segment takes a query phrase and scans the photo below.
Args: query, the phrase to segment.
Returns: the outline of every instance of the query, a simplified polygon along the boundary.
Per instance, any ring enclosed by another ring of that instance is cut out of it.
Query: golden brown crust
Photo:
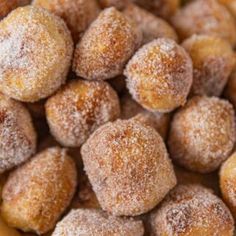
[[[91,133],[101,125],[109,121],[112,121],[118,118],[120,113],[119,100],[116,92],[112,89],[108,83],[101,81],[86,81],[77,79],[70,82],[53,96],[46,101],[46,115],[51,132],[58,142],[65,146],[74,147],[79,146],[84,143]]]
[[[152,41],[153,40],[159,38],[169,38],[175,40],[173,41],[178,41],[178,37],[174,29],[170,26],[168,22],[167,22],[161,18],[157,17],[149,12],[139,7],[134,4],[130,4],[124,9],[123,13],[134,21],[143,33],[143,39],[142,44],[145,44]]]
[[[226,203],[231,211],[235,219],[236,219],[236,175],[235,171],[236,165],[236,153],[233,153],[224,163],[221,167],[220,174],[220,187],[223,198]]]
[[[156,15],[169,20],[170,17],[173,16],[179,7],[180,3],[180,0],[130,0],[136,3],[142,7]]]
[[[17,7],[17,2],[18,4],[17,0],[0,0],[0,20],[4,17],[10,12]]]
[[[142,123],[150,126],[154,128],[162,137],[164,139],[166,138],[169,127],[170,121],[170,115],[166,113],[166,114],[155,112],[150,112],[141,107],[141,106],[132,99],[130,95],[126,93],[122,96],[120,101],[121,103],[121,114],[120,118],[123,119],[129,119],[131,118]]]
[[[220,37],[226,40],[234,47],[236,43],[236,29],[234,19],[228,11],[223,5],[219,4],[217,0],[197,0],[189,3],[177,12],[173,18],[172,23],[181,39],[185,39],[194,34],[206,34]]]
[[[143,236],[144,232],[143,222],[139,220],[135,220],[131,218],[121,218],[114,216],[108,214],[100,210],[88,209],[76,209],[78,210],[73,210],[61,221],[57,225],[55,230],[51,236],[60,236],[64,235],[77,236],[81,235],[92,236],[118,236],[116,235],[125,236]]]
[[[28,162],[11,173],[3,189],[3,202],[1,208],[1,212],[4,219],[10,225],[25,231],[32,231],[41,234],[47,232],[55,226],[56,222],[69,204],[75,191],[76,183],[76,169],[73,160],[67,155],[65,150],[58,148],[50,148],[38,154]]]
[[[123,69],[127,61],[141,42],[140,32],[134,24],[120,12],[113,7],[111,7],[102,11],[98,17],[90,26],[83,36],[78,44],[77,44],[74,57],[73,68],[77,75],[87,79],[95,79],[99,80],[108,79],[116,76],[122,74]]]
[[[29,113],[25,107],[20,103],[1,94],[0,95],[0,173],[2,173],[9,169],[18,165],[24,162],[28,159],[35,153],[36,149],[37,136],[34,128],[32,122],[31,117]]]
[[[93,20],[98,16],[100,9],[96,1],[97,0],[41,0],[34,0],[33,3],[35,6],[39,6],[44,8],[57,15],[63,18],[67,24],[67,25],[71,32],[74,40],[74,42],[79,42],[78,41],[84,32],[88,27]]]
[[[234,146],[236,134],[235,125],[235,114],[232,106],[228,101],[214,97],[201,97],[196,96],[187,102],[187,104],[175,114],[171,124],[171,127],[168,141],[170,154],[173,160],[186,168],[197,172],[204,173],[211,172],[217,169],[220,165],[230,154]]]
[[[235,64],[235,55],[232,49],[230,44],[226,41],[220,38],[215,36],[199,35],[193,35],[193,36],[184,41],[182,45],[187,51],[192,59],[193,63],[193,83],[191,91],[191,95],[201,95],[216,96],[220,96],[225,86]]]
[[[159,134],[152,128],[131,120],[118,120],[112,123],[108,123],[102,126],[94,132],[82,147],[81,152],[85,168],[87,174],[101,206],[103,210],[110,212],[114,215],[122,215],[135,216],[146,212],[150,210],[160,202],[164,197],[176,184],[176,180],[172,165],[169,159],[165,145]]]
[[[199,185],[180,185],[173,189],[157,210],[151,214],[150,222],[151,221],[153,236],[172,235],[185,236],[183,235],[194,236],[199,235],[210,236],[215,235],[228,236],[232,236],[234,231],[234,223],[233,218],[229,210],[220,198],[216,196],[208,189]]]
[[[4,94],[21,101],[33,102],[46,97],[50,95],[58,89],[65,80],[70,64],[73,48],[73,44],[70,33],[62,19],[41,8],[37,8],[32,6],[19,7],[0,22],[0,89]]]
[[[173,40],[165,38],[159,38],[145,45],[137,51],[128,63],[126,67],[125,74],[127,77],[127,86],[133,98],[145,108],[151,111],[165,112],[169,112],[180,106],[185,104],[192,82],[192,62],[189,56],[186,52],[185,49],[180,46]]]

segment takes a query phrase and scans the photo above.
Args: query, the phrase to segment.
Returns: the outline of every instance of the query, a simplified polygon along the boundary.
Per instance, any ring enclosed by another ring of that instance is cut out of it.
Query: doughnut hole
[[[194,35],[183,42],[182,46],[186,49],[192,59],[193,65],[193,83],[192,87],[191,94],[197,95],[220,96],[226,84],[235,64],[235,56],[230,44],[225,40],[215,36],[201,35]]]
[[[5,18],[0,23],[0,76],[1,80],[0,87],[0,91],[8,96],[20,101],[29,102],[34,102],[49,96],[54,92],[65,82],[71,59],[73,50],[73,43],[70,33],[63,20],[43,9],[31,6],[20,7],[13,11]]]
[[[54,228],[55,224],[69,204],[74,194],[76,185],[76,168],[72,159],[67,155],[65,150],[57,147],[47,149],[37,155],[28,162],[12,172],[4,186],[2,195],[3,199],[1,210],[2,216],[9,226],[18,228],[27,232],[35,232],[38,234],[43,234]]]
[[[132,120],[116,120],[118,121],[108,123],[102,126],[93,133],[81,149],[82,158],[84,163],[84,167],[94,191],[103,210],[116,215],[120,215],[133,216],[142,214],[154,208],[176,184],[176,177],[164,143],[161,137],[153,128]]]
[[[36,149],[37,136],[36,132],[32,123],[31,117],[27,109],[20,103],[12,99],[0,94],[0,174],[24,162],[28,159],[35,153]]]
[[[235,118],[233,106],[228,101],[214,97],[196,96],[187,102],[186,106],[175,113],[171,125],[168,143],[169,145],[169,150],[171,158],[177,163],[190,170],[202,173],[207,173],[216,170],[221,164],[230,154],[233,149],[236,135],[235,126]]]
[[[107,235],[112,236],[122,235],[129,236],[144,236],[144,229],[142,221],[138,220],[135,220],[131,218],[121,218],[114,216],[108,214],[100,210],[88,209],[76,209],[78,210],[73,210],[58,223],[55,230],[51,236],[58,236],[65,235],[76,236],[81,235],[92,236],[94,235],[99,236],[103,236]]]
[[[92,23],[79,42],[76,47],[74,56],[73,69],[77,75],[86,79],[90,79],[103,80],[112,78],[121,74],[126,63],[140,44],[142,39],[141,33],[134,23],[127,18],[120,12],[113,7],[105,9],[101,12],[96,20]]]
[[[233,16],[229,13],[227,9],[216,0],[194,0],[196,1],[189,2],[178,11],[175,14],[172,19],[172,23],[176,30],[179,36],[182,40],[187,38],[194,34],[205,34],[220,37],[226,40],[234,47],[236,43],[236,29],[234,20]]]
[[[229,210],[220,198],[213,194],[212,191],[199,185],[180,185],[170,192],[170,193],[160,206],[155,212],[151,213],[150,222],[152,226],[153,236],[162,235],[177,235],[181,236],[183,235],[194,236],[199,235],[210,236],[214,235],[229,236],[233,235],[234,229],[234,223],[233,218]]]
[[[171,39],[161,38],[153,41],[145,45],[137,51],[128,63],[125,70],[125,74],[127,78],[127,86],[133,98],[141,105],[148,110],[162,112],[169,112],[185,104],[188,95],[192,84],[192,62],[189,56],[184,49]]]
[[[60,90],[46,102],[46,115],[51,133],[60,144],[71,147],[77,147],[84,143],[89,136],[94,131],[100,126],[108,121],[112,121],[118,118],[120,113],[119,99],[115,91],[110,86],[108,83],[101,81],[86,81],[77,79],[70,82]]]

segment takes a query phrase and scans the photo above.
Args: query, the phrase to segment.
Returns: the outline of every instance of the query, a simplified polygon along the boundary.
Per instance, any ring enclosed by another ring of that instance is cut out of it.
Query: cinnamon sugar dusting
[[[234,223],[232,215],[222,200],[215,195],[208,189],[199,185],[180,185],[173,189],[157,210],[151,214],[150,220],[152,225],[153,235],[157,236],[164,235],[187,235],[196,232],[196,234],[200,233],[210,235],[233,235]]]
[[[35,153],[36,149],[36,135],[29,112],[26,109],[22,104],[4,96],[5,95],[0,94],[0,173],[5,171],[22,163],[28,159]]]
[[[0,90],[9,96],[24,101],[36,101],[42,98],[46,97],[59,88],[61,84],[65,82],[65,78],[69,68],[73,47],[71,36],[65,24],[60,18],[55,16],[40,8],[29,6],[19,8],[14,11],[0,23]]]
[[[53,236],[69,235],[72,236],[84,235],[89,236],[102,236],[106,235],[113,236],[142,236],[144,232],[143,225],[141,221],[136,221],[131,218],[121,218],[110,215],[100,210],[84,209],[79,209],[75,210],[72,210],[62,221],[58,223],[55,230],[52,235]]]
[[[46,110],[47,118],[51,132],[57,140],[57,141],[66,146],[79,146],[84,143],[91,133],[101,125],[109,121],[112,121],[118,118],[120,113],[119,101],[116,92],[112,89],[108,83],[101,81],[86,81],[78,79],[70,82],[47,101],[46,106]]]
[[[113,123],[108,123],[102,126],[94,132],[82,147],[81,151],[86,173],[87,174],[101,206],[105,210],[115,215],[138,215],[148,211],[161,201],[169,190],[176,184],[176,178],[164,144],[161,138],[153,128],[131,120],[119,120]]]
[[[75,165],[71,158],[67,155],[65,150],[57,147],[50,148],[36,155],[33,159],[11,173],[3,189],[3,194],[2,215],[7,223],[15,227],[19,227],[26,231],[33,231],[39,234],[45,233],[54,227],[57,221],[70,202],[75,191],[76,183],[76,170]]]
[[[120,12],[113,7],[111,7],[102,11],[98,17],[90,26],[76,47],[74,59],[73,68],[77,75],[87,79],[108,79],[121,74],[126,62],[130,58],[141,41],[140,33],[136,26]]]

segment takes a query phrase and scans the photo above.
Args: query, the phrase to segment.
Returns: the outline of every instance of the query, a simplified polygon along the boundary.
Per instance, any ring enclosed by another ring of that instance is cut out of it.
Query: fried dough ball
[[[213,172],[205,174],[202,174],[190,171],[186,169],[176,165],[174,165],[174,168],[177,179],[177,183],[180,184],[199,184],[211,189],[212,189],[218,196],[220,192],[219,185],[218,171]]]
[[[226,88],[224,92],[224,95],[234,106],[236,109],[236,71],[234,68],[234,70],[231,74],[229,78],[228,82],[226,86]]]
[[[30,6],[18,8],[0,22],[0,91],[9,96],[18,100],[28,102],[33,102],[49,96],[58,89],[65,80],[70,64],[73,48],[73,43],[69,31],[62,19],[50,13],[43,9]]]
[[[37,136],[34,128],[32,122],[31,117],[29,113],[25,107],[20,103],[1,94],[0,95],[0,174],[24,162],[28,159],[35,153],[36,149],[36,142]]]
[[[51,133],[59,143],[65,146],[74,147],[79,146],[84,143],[91,133],[101,125],[109,121],[112,121],[118,118],[120,114],[119,100],[116,92],[112,89],[108,83],[101,81],[86,81],[77,79],[68,83],[67,85],[60,90],[46,102],[46,114]]]
[[[202,173],[212,172],[217,169],[220,165],[230,154],[234,146],[236,134],[235,125],[235,118],[233,106],[225,100],[214,97],[204,97],[196,96],[187,102],[186,106],[181,109],[175,114],[171,124],[171,127],[169,137],[169,149],[172,159],[181,165],[190,170]]]
[[[132,99],[130,95],[126,94],[122,96],[120,101],[121,103],[121,119],[129,119],[131,118],[137,121],[141,122],[154,128],[162,137],[164,139],[166,138],[169,127],[170,121],[170,115],[156,112],[150,112],[144,109],[137,103]]]
[[[194,34],[206,34],[215,36],[220,37],[226,40],[234,47],[236,43],[236,29],[234,19],[225,7],[217,2],[217,0],[196,0],[189,3],[177,12],[172,19],[172,24],[176,29],[181,39],[185,39]]]
[[[179,7],[180,3],[180,0],[131,0],[147,10],[158,16],[160,16],[163,18],[168,19],[176,12]]]
[[[183,235],[194,236],[202,235],[207,236],[217,235],[224,236],[232,236],[234,231],[234,223],[232,215],[222,200],[212,193],[212,191],[200,185],[180,185],[173,189],[157,210],[151,214],[150,221],[152,226],[153,236],[168,235],[185,236]]]
[[[125,74],[127,78],[127,86],[131,94],[136,101],[145,108],[151,111],[165,112],[169,112],[182,105],[184,105],[192,84],[192,62],[189,56],[183,48],[170,39],[164,38],[159,38],[145,45],[140,49],[139,49],[128,63],[126,67]]]
[[[192,59],[193,65],[193,82],[192,89],[191,93],[197,95],[220,96],[225,86],[235,64],[235,56],[230,44],[226,41],[220,38],[215,36],[201,35],[194,35],[183,42],[182,46],[186,49]]]
[[[137,25],[143,33],[143,39],[142,43],[145,44],[157,38],[170,38],[178,42],[178,38],[176,33],[174,29],[164,20],[158,17],[139,7],[134,4],[129,4],[125,9],[123,12],[126,16],[132,18],[130,19],[134,20]]]
[[[65,235],[76,236],[80,235],[93,236],[136,236],[144,236],[144,229],[142,221],[137,221],[130,218],[121,218],[110,215],[100,210],[86,209],[76,209],[78,210],[73,210],[58,223],[55,230],[51,236],[60,236]]]
[[[220,174],[220,187],[223,198],[226,203],[230,209],[235,219],[236,219],[236,175],[235,171],[236,165],[236,153],[233,153],[223,164],[221,167]]]
[[[176,177],[164,143],[159,134],[152,128],[131,120],[118,120],[112,123],[110,122],[102,126],[93,133],[81,149],[82,158],[84,163],[84,167],[94,191],[103,210],[107,211],[115,215],[121,215],[132,216],[139,215],[148,211],[155,207],[176,184]]]
[[[57,0],[33,0],[33,4],[36,6],[42,7],[59,16],[63,18],[65,21],[72,34],[74,41],[77,42],[83,33],[88,27],[93,20],[98,16],[100,9],[96,0],[63,0],[65,1]]]
[[[120,10],[124,9],[127,4],[129,3],[129,0],[98,0],[98,1],[102,8],[106,8],[114,6],[115,7],[119,10]]]
[[[17,7],[17,0],[0,0],[0,20],[4,17],[15,8]]]
[[[3,202],[1,208],[1,212],[4,219],[10,226],[15,227],[27,232],[35,232],[38,234],[44,234],[55,226],[56,222],[69,204],[75,191],[76,183],[76,168],[72,159],[67,155],[65,150],[57,147],[53,148],[49,148],[38,154],[28,162],[11,173],[3,189]]]
[[[125,65],[127,61],[132,55],[141,42],[141,33],[133,22],[131,21],[120,12],[113,7],[111,7],[102,11],[96,20],[92,23],[79,42],[76,47],[75,52],[73,65],[73,69],[78,76],[88,79],[93,79],[102,80],[112,78],[118,75],[122,74]]]

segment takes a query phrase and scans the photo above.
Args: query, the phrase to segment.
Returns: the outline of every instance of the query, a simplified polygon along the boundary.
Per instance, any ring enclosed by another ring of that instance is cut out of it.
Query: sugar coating
[[[66,77],[70,64],[73,49],[73,45],[70,33],[65,24],[60,18],[43,9],[30,6],[18,8],[10,13],[7,17],[0,22],[0,91],[9,96],[18,100],[29,102],[33,102],[46,97],[50,95],[59,88],[61,84],[65,82]]]
[[[233,47],[236,43],[236,29],[234,19],[227,9],[221,4],[219,4],[217,0],[196,0],[189,3],[185,6],[176,12],[172,19],[172,23],[181,39],[184,39],[194,34],[205,34],[217,36],[227,40]]]
[[[232,106],[228,101],[214,97],[196,96],[187,102],[186,106],[179,110],[174,116],[172,122],[168,141],[171,158],[178,163],[188,169],[202,173],[210,172],[216,170],[220,165],[230,154],[234,146],[236,134],[235,127],[235,114]]]
[[[129,119],[131,118],[137,121],[141,122],[154,128],[162,137],[164,139],[166,138],[167,132],[169,128],[170,119],[170,115],[157,112],[150,112],[141,107],[137,102],[135,102],[129,94],[125,94],[121,97],[120,101],[121,105],[121,114],[120,118],[123,119]]]
[[[174,29],[164,20],[139,7],[134,4],[130,4],[124,9],[123,13],[127,16],[134,20],[137,25],[143,33],[143,39],[142,44],[145,44],[152,41],[153,40],[159,38],[170,38],[176,41],[178,41],[178,37]]]
[[[176,179],[171,162],[168,155],[164,142],[158,133],[151,127],[132,120],[118,120],[112,123],[110,122],[102,126],[93,133],[81,149],[82,158],[84,163],[84,168],[95,192],[102,209],[115,215],[121,215],[132,216],[139,215],[148,211],[155,207],[176,184]]]
[[[3,201],[1,209],[1,212],[4,219],[10,226],[15,227],[27,232],[35,232],[38,234],[42,234],[50,230],[55,226],[56,222],[69,204],[75,191],[76,183],[76,169],[75,164],[71,158],[67,155],[65,150],[57,147],[49,148],[38,154],[28,162],[12,172],[9,177],[3,189]]]
[[[226,203],[231,211],[234,217],[236,217],[236,189],[235,185],[236,181],[236,154],[234,153],[222,164],[220,172],[220,187],[222,195],[223,198]]]
[[[20,103],[1,94],[0,95],[0,173],[2,173],[9,169],[18,165],[24,162],[28,159],[35,153],[36,149],[36,142],[37,136],[34,128],[32,122],[31,117],[29,113],[25,107]]]
[[[124,73],[127,77],[127,86],[133,98],[141,105],[148,110],[152,111],[169,112],[182,105],[184,105],[192,83],[192,61],[186,51],[173,40],[165,38],[159,38],[145,45],[135,53],[127,65]]]
[[[93,20],[98,16],[100,9],[96,0],[62,0],[64,1],[58,0],[33,0],[33,5],[42,7],[59,16],[63,18],[65,21],[72,34],[74,41],[77,42]]]
[[[184,41],[182,45],[187,51],[192,59],[193,63],[193,83],[191,91],[191,94],[200,95],[216,96],[220,96],[227,82],[230,75],[235,64],[235,56],[231,46],[228,42],[219,37],[207,35],[193,35],[193,36]]]
[[[87,79],[95,79],[99,80],[108,79],[116,76],[122,74],[123,69],[127,61],[132,55],[141,42],[141,33],[135,25],[120,12],[119,12],[113,6],[102,11],[98,17],[90,26],[81,39],[81,41],[77,44],[74,57],[73,68],[77,75]]]
[[[180,0],[130,0],[135,3],[136,3],[142,7],[156,15],[166,19],[169,19],[177,10],[180,4]]]
[[[129,2],[129,0],[98,0],[98,1],[102,8],[106,8],[114,6],[116,9],[120,10],[124,9]]]
[[[10,0],[12,1],[6,0],[0,0],[0,19],[2,19],[4,17],[11,11],[15,8],[17,7],[17,0]]]
[[[119,99],[116,93],[107,82],[99,81],[86,81],[78,79],[70,82],[53,96],[46,101],[46,115],[51,133],[56,139],[60,143],[65,146],[76,147],[84,143],[91,133],[97,129],[101,125],[109,121],[112,121],[118,118],[120,113]]]
[[[131,218],[122,218],[110,215],[100,210],[86,209],[78,209],[76,210],[72,210],[68,215],[64,217],[64,219],[58,223],[55,230],[51,236],[60,236],[64,235],[71,236],[104,236],[144,236],[144,230],[142,221],[137,221]]]
[[[222,200],[212,193],[212,191],[200,185],[180,185],[173,189],[157,210],[151,214],[150,221],[152,226],[153,236],[170,235],[186,235],[190,236],[199,235],[209,236],[216,235],[233,235],[234,229],[234,221],[230,212]]]

